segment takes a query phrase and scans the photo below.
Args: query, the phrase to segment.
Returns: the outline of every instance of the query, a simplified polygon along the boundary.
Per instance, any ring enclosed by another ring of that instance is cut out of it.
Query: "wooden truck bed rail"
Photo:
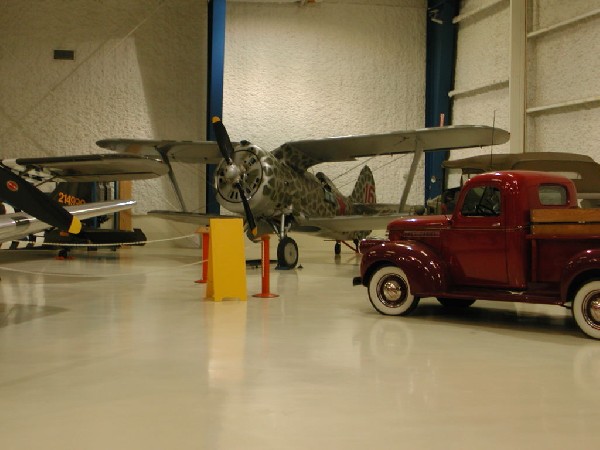
[[[575,208],[571,209],[535,209],[531,211],[531,232],[535,237],[547,235],[557,236],[566,235],[587,235],[591,237],[594,235],[600,236],[600,209],[588,209]]]

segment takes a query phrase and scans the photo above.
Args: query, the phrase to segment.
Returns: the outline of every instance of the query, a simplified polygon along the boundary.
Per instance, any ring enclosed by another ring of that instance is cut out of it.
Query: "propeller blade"
[[[228,134],[220,118],[215,116],[212,120],[213,128],[217,142],[218,146],[223,157],[226,161],[229,166],[233,163],[232,157],[234,150]]]
[[[71,233],[76,234],[81,231],[81,224],[80,220],[72,215],[67,211],[57,202],[53,200],[34,186],[22,178],[5,168],[0,166],[0,198],[14,207],[23,211],[48,224]]]
[[[219,117],[213,117],[212,121],[216,139],[221,153],[228,165],[233,165],[234,163],[232,158],[234,151],[231,141],[225,127]],[[255,220],[248,201],[244,192],[243,186],[238,179],[234,185],[239,191],[249,229],[249,233],[254,237],[257,237],[257,228]]]
[[[242,185],[239,182],[235,184],[240,194],[245,213],[249,231],[252,236],[255,237],[257,236],[257,227],[248,201],[245,195]]]

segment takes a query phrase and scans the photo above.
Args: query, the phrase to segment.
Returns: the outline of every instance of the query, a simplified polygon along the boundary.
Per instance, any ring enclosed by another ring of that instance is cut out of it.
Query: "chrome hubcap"
[[[407,286],[403,279],[395,276],[389,276],[381,279],[378,288],[380,302],[387,307],[394,308],[401,306],[406,299],[407,295]]]
[[[393,281],[389,281],[384,283],[383,290],[383,294],[385,298],[391,301],[397,301],[401,297],[402,293],[401,289],[397,282]]]
[[[600,291],[596,291],[590,293],[583,302],[582,307],[585,319],[587,323],[591,326],[596,329],[600,329]]]

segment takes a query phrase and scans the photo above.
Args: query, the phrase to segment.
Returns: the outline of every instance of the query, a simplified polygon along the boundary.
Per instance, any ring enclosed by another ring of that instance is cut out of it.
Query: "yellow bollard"
[[[224,298],[236,298],[247,301],[246,270],[244,244],[243,222],[241,218],[232,218],[230,219],[210,219],[210,228],[208,272],[208,278],[206,292],[206,298],[211,298],[215,301],[220,301]]]

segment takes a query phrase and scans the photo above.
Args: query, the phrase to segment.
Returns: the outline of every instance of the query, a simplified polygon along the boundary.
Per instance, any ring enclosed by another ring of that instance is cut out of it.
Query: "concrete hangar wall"
[[[511,147],[507,144],[495,150],[499,152],[542,151],[559,151],[584,153],[600,162],[600,127],[600,61],[596,56],[600,51],[600,0],[574,0],[566,2],[555,0],[528,0],[522,3],[526,16],[524,45],[525,55],[523,66],[516,74],[524,79],[523,113],[524,143]],[[495,112],[496,125],[511,130],[511,97],[509,83],[511,75],[511,29],[517,29],[509,0],[461,0],[459,15],[453,20],[458,26],[457,55],[454,90],[450,94],[453,101],[453,123],[492,123]],[[459,157],[477,153],[470,151]]]
[[[0,6],[0,24],[4,32],[0,44],[0,157],[59,155],[98,152],[95,140],[106,137],[204,139],[206,117],[207,1],[192,0],[3,0]],[[323,0],[318,2],[229,0],[227,6],[224,106],[224,120],[234,139],[248,139],[269,150],[290,139],[418,128],[424,126],[426,21],[429,16],[426,0]],[[526,84],[527,150],[572,151],[587,153],[599,160],[594,144],[598,139],[598,65],[598,0],[528,0],[528,24]],[[452,114],[454,124],[491,124],[495,110],[497,125],[509,129],[510,0],[463,0],[455,21],[458,25],[457,58]],[[375,172],[379,201],[397,202],[408,157],[384,157],[368,162]],[[177,204],[166,179],[134,182],[136,226],[150,208],[172,208]],[[203,167],[176,166],[189,209],[203,209],[205,181]],[[325,172],[348,194],[362,162],[314,168]],[[53,60],[53,49],[74,49],[74,61]],[[423,195],[423,181],[419,177],[408,202],[420,202]],[[172,227],[159,220],[154,226]],[[508,152],[507,145],[493,151]]]
[[[193,0],[27,0],[1,0],[0,5],[0,27],[3,31],[0,46],[0,157],[47,156],[103,152],[94,142],[105,137],[135,137],[139,138],[170,137],[177,139],[204,139],[206,76],[207,10],[205,2]],[[141,214],[150,209],[178,204],[166,179],[139,181],[133,184],[133,196],[139,202],[135,212]],[[186,166],[176,168],[188,177],[184,185],[186,198],[192,204],[198,204],[201,168]],[[56,60],[53,53],[57,49],[74,51],[74,60]]]

